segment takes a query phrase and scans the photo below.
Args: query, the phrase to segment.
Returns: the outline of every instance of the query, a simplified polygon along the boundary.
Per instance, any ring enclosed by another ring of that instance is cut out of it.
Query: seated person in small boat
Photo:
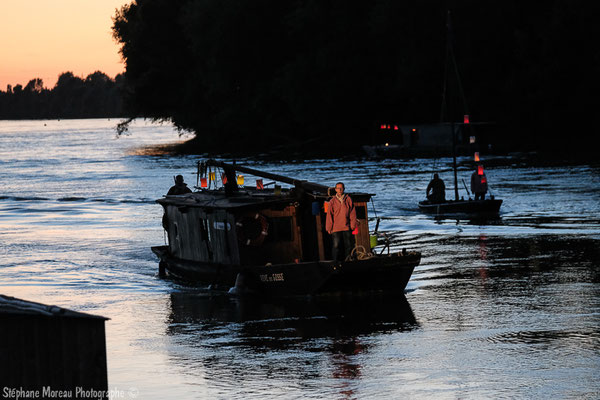
[[[329,209],[326,218],[326,231],[331,235],[333,240],[332,254],[333,260],[343,261],[350,255],[354,247],[354,239],[352,232],[357,228],[358,224],[355,208],[352,200],[345,192],[345,186],[342,182],[338,182],[335,187],[336,195],[331,198],[329,202]]]
[[[483,168],[478,166],[471,176],[471,190],[475,196],[475,200],[485,200],[485,195],[488,189],[487,180],[484,171],[483,173]]]
[[[430,182],[427,187],[426,192],[427,199],[432,203],[441,203],[445,201],[445,186],[444,181],[440,179],[438,174],[434,173],[433,179]]]
[[[175,185],[170,188],[167,194],[168,195],[177,195],[182,194],[189,193],[193,192],[188,188],[186,183],[184,183],[184,179],[182,175],[177,175],[175,178]]]

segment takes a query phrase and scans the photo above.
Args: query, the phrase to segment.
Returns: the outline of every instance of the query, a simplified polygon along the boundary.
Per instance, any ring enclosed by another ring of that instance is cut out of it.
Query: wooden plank
[[[318,247],[319,260],[325,260],[325,252],[323,238],[323,230],[321,213],[319,211],[319,214],[315,216],[316,224],[317,241]]]

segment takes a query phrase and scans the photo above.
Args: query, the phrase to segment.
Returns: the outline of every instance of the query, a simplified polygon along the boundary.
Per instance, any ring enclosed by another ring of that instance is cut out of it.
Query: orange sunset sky
[[[103,72],[112,78],[125,69],[118,52],[119,47],[111,35],[112,18],[116,9],[132,1],[120,0],[0,0],[0,90],[5,91],[8,84],[14,86],[18,84],[25,86],[32,78],[41,78],[46,88],[53,88],[60,73],[70,71],[83,78],[98,70]]]

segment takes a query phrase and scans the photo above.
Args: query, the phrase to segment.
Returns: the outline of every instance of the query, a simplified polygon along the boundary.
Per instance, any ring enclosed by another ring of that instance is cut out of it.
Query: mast
[[[458,193],[457,174],[456,150],[456,140],[455,127],[454,122],[451,122],[452,138],[452,147],[453,161],[454,183],[455,200],[458,201],[459,197]]]
[[[454,175],[454,184],[455,200],[459,201],[458,188],[456,152],[456,148],[457,142],[455,126],[453,116],[449,109],[447,102],[447,93],[448,75],[449,63],[452,62],[452,66],[454,70],[460,96],[463,102],[463,106],[466,113],[468,114],[467,106],[457,65],[453,49],[453,35],[451,23],[451,15],[448,9],[447,16],[447,21],[446,25],[447,29],[447,37],[446,56],[444,72],[444,78],[441,113],[441,122],[444,122],[444,114],[447,113],[450,121],[452,140],[453,171]]]

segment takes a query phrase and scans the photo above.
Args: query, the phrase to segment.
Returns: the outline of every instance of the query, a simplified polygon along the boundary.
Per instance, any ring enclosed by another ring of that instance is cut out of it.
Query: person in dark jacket
[[[338,182],[335,187],[336,195],[331,198],[326,218],[326,231],[331,235],[333,240],[332,257],[334,260],[341,261],[345,260],[351,253],[355,245],[352,233],[358,226],[355,208],[351,199],[345,192],[345,186],[342,182]]]
[[[471,190],[475,196],[475,200],[485,200],[485,195],[488,189],[487,180],[484,172],[482,167],[477,167],[471,176]]]
[[[191,193],[192,191],[188,188],[186,183],[184,183],[184,179],[182,175],[177,175],[175,178],[175,185],[170,188],[167,194],[168,195],[178,195],[187,193]]]
[[[427,187],[426,192],[427,199],[432,203],[441,203],[445,201],[445,186],[444,181],[440,179],[438,174],[436,172]]]

